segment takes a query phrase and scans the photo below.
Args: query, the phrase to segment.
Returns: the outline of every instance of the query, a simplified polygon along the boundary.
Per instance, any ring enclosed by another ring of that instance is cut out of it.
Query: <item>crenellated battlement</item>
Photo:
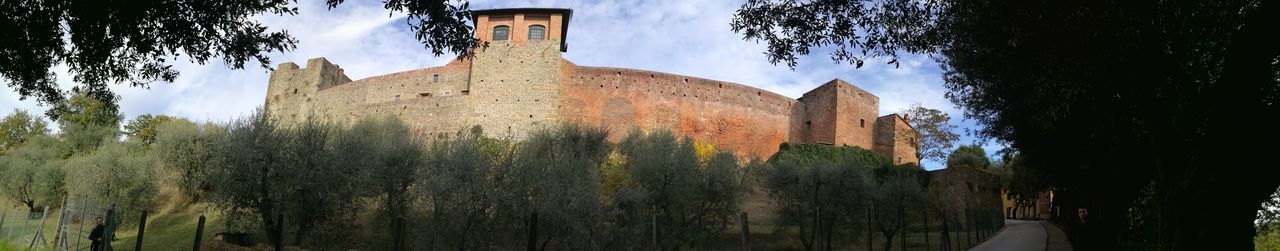
[[[319,91],[346,83],[351,81],[339,66],[331,63],[326,58],[314,58],[307,61],[307,67],[301,69],[296,63],[288,62],[279,64],[270,76],[266,103],[266,108],[274,117],[282,119],[292,119],[306,117],[310,112],[312,107],[311,103]]]

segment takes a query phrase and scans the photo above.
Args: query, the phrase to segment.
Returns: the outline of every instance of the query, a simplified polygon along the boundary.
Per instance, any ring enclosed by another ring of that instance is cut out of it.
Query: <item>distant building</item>
[[[611,140],[621,139],[632,127],[645,130],[670,129],[678,134],[733,150],[745,157],[768,158],[784,142],[804,142],[857,146],[883,154],[895,163],[919,163],[917,152],[918,134],[904,117],[894,114],[879,116],[878,97],[837,78],[795,99],[741,84],[644,70],[579,66],[562,58],[568,47],[566,40],[572,9],[523,8],[473,11],[477,38],[490,44],[478,50],[474,59],[453,61],[443,66],[399,72],[352,81],[340,67],[322,58],[309,59],[304,68],[290,62],[281,64],[271,74],[265,108],[277,120],[294,123],[309,116],[349,122],[372,114],[395,114],[414,127],[420,135],[448,134],[479,124],[489,136],[520,139],[539,127],[565,122],[605,126],[613,131]]]
[[[1026,205],[1018,205],[1014,197],[1008,195],[1007,191],[1002,190],[1000,195],[1003,197],[1002,204],[1006,218],[1021,219],[1026,219],[1049,220],[1054,214],[1052,208],[1054,199],[1052,190],[1048,190],[1036,193],[1036,197],[1033,203]]]
[[[939,188],[942,194],[939,199],[945,208],[961,210],[966,209],[976,209],[991,210],[1003,208],[1002,192],[1000,184],[999,176],[982,169],[965,166],[955,166],[942,169],[929,171],[931,185]]]

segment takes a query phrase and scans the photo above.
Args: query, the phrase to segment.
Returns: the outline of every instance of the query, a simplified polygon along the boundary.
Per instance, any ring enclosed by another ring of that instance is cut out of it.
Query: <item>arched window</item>
[[[494,27],[493,34],[493,40],[497,41],[500,40],[508,40],[509,38],[509,32],[510,28],[509,27],[504,25],[505,26],[498,26]]]
[[[528,39],[531,40],[544,40],[545,38],[545,27],[541,25],[530,25],[529,28]]]

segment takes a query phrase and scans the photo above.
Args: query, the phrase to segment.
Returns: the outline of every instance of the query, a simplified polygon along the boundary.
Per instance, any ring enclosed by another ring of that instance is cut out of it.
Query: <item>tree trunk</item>
[[[1162,199],[1161,207],[1160,242],[1162,250],[1250,250],[1254,248],[1252,238],[1255,233],[1253,222],[1260,205],[1280,183],[1275,177],[1278,173],[1265,156],[1274,153],[1274,147],[1259,147],[1241,143],[1254,142],[1276,142],[1280,137],[1271,123],[1242,123],[1237,119],[1264,114],[1278,114],[1280,105],[1268,103],[1266,95],[1274,95],[1277,91],[1274,85],[1275,71],[1272,65],[1280,50],[1271,36],[1280,28],[1280,4],[1275,1],[1260,1],[1259,7],[1247,16],[1243,26],[1231,36],[1222,65],[1222,73],[1212,88],[1206,90],[1208,99],[1202,103],[1210,108],[1207,112],[1206,129],[1200,134],[1204,139],[1198,149],[1205,153],[1181,168],[1162,167],[1159,180]]]

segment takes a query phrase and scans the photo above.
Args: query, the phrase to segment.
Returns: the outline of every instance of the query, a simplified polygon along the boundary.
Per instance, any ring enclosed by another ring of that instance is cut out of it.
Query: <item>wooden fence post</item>
[[[202,235],[204,229],[206,218],[204,215],[200,215],[195,236],[194,243],[192,250],[195,251],[199,251],[201,247],[201,243]]]
[[[657,216],[657,212],[655,207],[655,211],[651,218],[652,224],[652,245],[655,250],[660,249],[658,245],[658,233]]]
[[[924,228],[924,236],[925,244],[924,246],[926,250],[928,249],[929,245],[929,230],[928,211],[929,211],[927,208],[922,211],[923,212]]]
[[[537,235],[538,216],[537,212],[531,212],[530,217],[528,221],[529,229],[527,239],[527,251],[537,251]]]
[[[867,216],[866,229],[867,237],[866,241],[867,245],[867,251],[873,251],[873,242],[874,238],[872,230],[872,216],[874,213],[874,205],[867,212]]]
[[[751,247],[750,245],[749,226],[748,218],[746,212],[740,212],[741,233],[742,245],[742,250],[746,251],[750,251]]]
[[[274,251],[283,251],[284,235],[284,217],[282,213],[277,214],[277,227],[274,234],[276,236],[274,246]]]
[[[30,243],[28,250],[34,249],[38,239],[42,245],[44,240],[43,231],[43,226],[45,222],[47,215],[48,211],[48,207],[46,205],[42,211],[41,219],[35,229],[35,231]]]
[[[143,210],[140,219],[135,247],[135,251],[142,251],[142,245],[145,232],[145,227],[148,214],[148,210]]]
[[[81,221],[76,240],[76,250],[80,250],[81,242],[84,238],[83,234],[83,230],[85,221],[85,213],[90,210],[87,209],[88,204],[87,197],[82,197],[82,202],[80,208],[80,221]]]
[[[905,215],[907,211],[903,208],[898,208],[899,216],[899,226],[901,229],[901,233],[900,242],[901,246],[900,250],[906,251],[906,236],[908,232],[907,229],[907,223],[905,219]]]
[[[116,204],[112,203],[107,212],[106,223],[103,233],[103,243],[102,250],[110,251],[113,250],[111,243],[114,239],[115,221]]]

